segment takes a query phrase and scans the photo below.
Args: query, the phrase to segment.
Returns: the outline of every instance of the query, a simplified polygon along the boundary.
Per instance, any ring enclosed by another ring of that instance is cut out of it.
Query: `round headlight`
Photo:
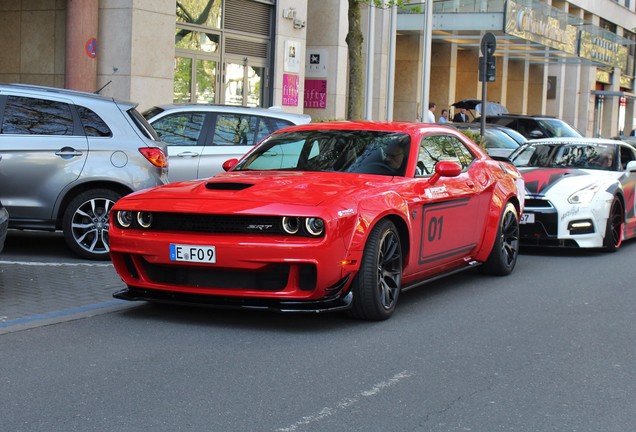
[[[296,217],[283,217],[282,222],[282,227],[285,232],[292,235],[297,233],[300,227],[300,222],[298,218]]]
[[[139,212],[137,215],[137,221],[139,225],[143,228],[149,228],[152,223],[152,214],[148,212]]]
[[[116,220],[119,226],[123,228],[128,228],[132,224],[133,218],[133,213],[130,211],[117,211],[116,216]]]
[[[305,228],[307,232],[311,235],[316,236],[321,236],[324,230],[324,221],[319,218],[307,218],[305,221]]]

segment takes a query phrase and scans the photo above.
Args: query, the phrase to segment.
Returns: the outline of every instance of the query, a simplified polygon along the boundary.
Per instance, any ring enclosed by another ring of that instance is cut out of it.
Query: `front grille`
[[[153,282],[174,285],[203,288],[234,289],[239,289],[263,291],[280,291],[286,287],[290,272],[290,264],[273,264],[256,271],[222,269],[218,268],[190,266],[186,267],[165,265],[155,265],[140,257],[141,265],[148,276]]]
[[[280,235],[285,234],[282,229],[281,218],[273,216],[255,216],[188,214],[160,213],[153,213],[153,219],[151,227],[147,230],[162,231],[199,232],[212,233],[267,234],[275,234]]]
[[[550,201],[544,199],[532,198],[526,198],[525,201],[525,207],[528,208],[542,208],[544,209],[549,208],[553,208],[553,207]]]
[[[558,213],[555,212],[551,213],[535,213],[535,223],[523,224],[521,226],[520,234],[521,238],[538,239],[556,238],[558,234]]]

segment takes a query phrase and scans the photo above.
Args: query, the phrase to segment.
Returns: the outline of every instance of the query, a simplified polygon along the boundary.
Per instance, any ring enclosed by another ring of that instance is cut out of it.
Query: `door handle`
[[[70,147],[65,147],[55,152],[55,155],[59,156],[63,158],[67,159],[78,156],[82,156],[82,152]]]
[[[187,158],[191,158],[199,156],[199,154],[195,152],[185,151],[187,152],[178,153],[177,156],[180,157]]]

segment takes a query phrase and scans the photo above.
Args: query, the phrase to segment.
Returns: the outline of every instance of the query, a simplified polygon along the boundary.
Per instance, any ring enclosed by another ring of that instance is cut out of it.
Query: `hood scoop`
[[[255,184],[248,183],[226,182],[206,182],[206,188],[210,190],[231,191],[239,191],[244,190],[253,186]]]

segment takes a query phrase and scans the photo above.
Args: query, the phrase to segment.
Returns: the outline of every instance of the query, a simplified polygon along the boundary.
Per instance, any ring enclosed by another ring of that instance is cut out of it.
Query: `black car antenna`
[[[113,81],[111,80],[110,80],[105,84],[102,87],[93,93],[97,94],[101,94],[99,93]]]

